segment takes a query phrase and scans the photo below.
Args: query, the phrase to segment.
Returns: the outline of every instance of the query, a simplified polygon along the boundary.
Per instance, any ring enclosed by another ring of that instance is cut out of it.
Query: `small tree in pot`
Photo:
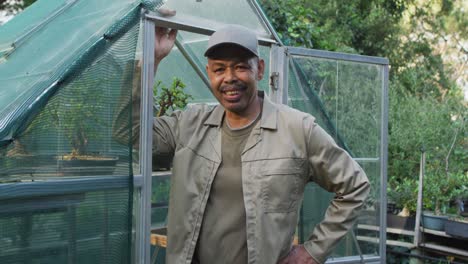
[[[415,219],[414,215],[416,211],[417,192],[418,186],[417,181],[410,178],[406,178],[401,181],[394,180],[390,181],[387,190],[389,201],[394,202],[397,208],[394,210],[398,212],[398,215],[394,214],[387,214],[387,225],[390,227],[403,229],[410,230],[414,230],[415,224]]]
[[[155,117],[160,117],[169,114],[174,111],[180,109],[184,109],[187,105],[189,100],[194,98],[188,94],[184,90],[186,86],[180,78],[175,77],[173,81],[169,87],[165,86],[161,81],[157,81],[154,87],[153,92],[154,103],[156,108],[155,113]],[[172,157],[160,155],[157,156],[153,163],[153,167],[157,170],[170,169],[172,161]]]

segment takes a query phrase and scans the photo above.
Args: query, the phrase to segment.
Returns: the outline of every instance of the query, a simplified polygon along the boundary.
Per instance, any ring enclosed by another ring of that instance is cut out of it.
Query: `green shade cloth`
[[[113,126],[126,127],[131,135],[131,113],[127,113],[121,124],[115,124],[119,106],[122,102],[131,101],[131,93],[136,76],[134,71],[140,28],[142,7],[156,6],[160,1],[116,0],[39,0],[15,18],[0,28],[0,249],[1,264],[26,263],[97,263],[132,263],[133,191],[132,152],[130,138],[116,140],[113,136]]]
[[[4,51],[0,56],[0,145],[4,145],[17,136],[28,122],[40,109],[55,91],[55,83],[62,81],[68,75],[79,70],[73,67],[83,57],[97,51],[99,45],[103,45],[101,40],[107,31],[114,29],[110,26],[120,22],[135,7],[139,5],[139,1],[131,0],[112,1],[108,0],[88,1],[49,1],[41,0],[31,6],[32,12],[27,9],[24,13],[1,27],[1,33],[0,46]]]

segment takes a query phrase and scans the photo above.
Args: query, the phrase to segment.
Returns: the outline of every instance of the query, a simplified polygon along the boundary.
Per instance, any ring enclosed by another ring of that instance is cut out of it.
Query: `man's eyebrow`
[[[249,61],[247,60],[242,59],[234,60],[227,62],[222,61],[224,60],[217,60],[213,59],[212,62],[212,66],[219,66],[234,65],[242,63],[249,64]]]
[[[213,61],[212,64],[212,66],[224,66],[227,64],[219,61]]]

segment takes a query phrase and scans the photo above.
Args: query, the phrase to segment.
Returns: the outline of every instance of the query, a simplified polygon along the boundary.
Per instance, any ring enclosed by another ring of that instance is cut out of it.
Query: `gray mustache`
[[[243,90],[247,89],[247,86],[243,84],[229,84],[231,85],[227,85],[221,86],[219,90],[222,92],[233,90]]]

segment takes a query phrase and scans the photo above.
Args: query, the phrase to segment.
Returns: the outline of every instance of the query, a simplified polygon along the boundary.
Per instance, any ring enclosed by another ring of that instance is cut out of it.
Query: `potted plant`
[[[400,213],[396,214],[387,213],[387,226],[391,228],[395,228],[409,230],[414,230],[415,226],[415,218],[417,195],[417,191],[418,185],[416,180],[410,178],[406,178],[400,181],[394,180],[389,182],[387,191],[388,195],[390,201],[394,202],[396,206],[399,210],[396,210]]]
[[[424,209],[427,210],[423,213],[422,220],[422,225],[426,228],[444,232],[444,226],[449,216],[444,215],[453,196],[454,192],[460,184],[458,177],[450,172],[447,175],[438,173],[428,173],[424,183],[423,190],[424,197],[423,201]]]
[[[185,92],[185,85],[180,78],[175,77],[169,87],[165,86],[161,81],[156,81],[153,91],[153,95],[155,107],[155,117],[159,117],[170,114],[174,111],[180,109],[184,109],[187,105],[189,100],[194,98]],[[156,170],[163,170],[170,169],[172,162],[172,156],[166,155],[158,155],[153,161],[153,168]]]
[[[464,239],[468,239],[468,212],[465,211],[466,205],[468,202],[468,173],[458,172],[460,173],[453,174],[452,178],[454,182],[454,186],[453,190],[451,194],[451,201],[454,202],[456,215],[451,217],[446,221],[444,229],[446,234],[459,238]]]

